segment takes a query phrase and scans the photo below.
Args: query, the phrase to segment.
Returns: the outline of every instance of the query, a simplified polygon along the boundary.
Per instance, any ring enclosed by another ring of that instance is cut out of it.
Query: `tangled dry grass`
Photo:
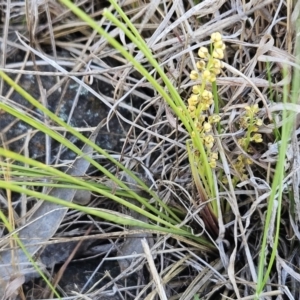
[[[64,84],[71,84],[70,77],[75,76],[91,86],[96,82],[104,82],[113,86],[113,93],[109,94],[95,88],[95,101],[100,101],[108,107],[106,120],[116,116],[127,135],[121,138],[122,150],[114,155],[129,168],[143,175],[166,203],[175,209],[184,219],[183,223],[196,233],[204,236],[215,245],[216,251],[206,250],[197,244],[182,238],[175,238],[170,235],[152,235],[150,245],[144,242],[144,254],[138,253],[130,265],[123,266],[119,275],[110,279],[103,287],[74,291],[73,299],[204,299],[254,299],[258,265],[264,231],[264,222],[278,155],[283,108],[284,86],[291,92],[293,71],[292,67],[295,63],[295,23],[298,16],[299,1],[293,5],[291,1],[230,1],[206,0],[199,3],[191,0],[157,1],[128,0],[118,2],[145,40],[155,56],[184,99],[189,97],[193,85],[189,76],[191,70],[195,68],[197,50],[206,44],[212,32],[220,32],[226,45],[225,68],[217,79],[218,91],[221,105],[220,110],[222,132],[218,137],[215,149],[222,158],[215,170],[215,185],[219,187],[217,196],[222,212],[217,221],[219,231],[216,236],[206,228],[200,214],[205,204],[199,203],[188,161],[186,147],[187,134],[165,102],[128,62],[100,36],[57,1],[6,2],[1,4],[3,34],[1,38],[1,69],[18,81],[23,73],[36,76],[41,98],[46,99],[57,91],[64,98]],[[285,172],[279,243],[275,262],[261,299],[299,299],[299,222],[300,218],[299,185],[299,145],[298,138],[299,122],[295,122],[285,162]],[[102,254],[90,277],[95,276],[103,261],[116,260],[116,251],[125,238],[140,232],[126,229],[122,236],[115,236],[114,231],[120,232],[123,228],[90,217],[80,224],[75,221],[82,216],[76,213],[70,213],[64,223],[60,237],[75,235],[84,241],[82,224],[94,224],[95,228],[89,234],[89,238],[102,239],[102,247],[107,247],[106,256]],[[253,145],[247,154],[236,141],[243,134],[238,124],[245,111],[245,106],[259,104],[259,117],[264,121],[258,132],[263,136],[263,143]],[[151,66],[127,39],[121,31],[102,17],[102,10],[110,4],[105,1],[83,1],[77,4],[119,41],[151,72]],[[222,182],[223,170],[236,176],[233,164],[241,153],[253,162],[245,168],[247,177],[234,186]],[[40,78],[56,75],[56,84],[45,90]],[[267,260],[273,244],[274,214],[268,237]],[[123,280],[133,273],[141,276],[132,287]],[[112,206],[104,199],[94,199],[89,205]],[[55,71],[41,71],[41,66],[50,64]],[[7,133],[10,127],[8,123],[0,128],[3,134]],[[299,107],[295,104],[289,108],[298,114]],[[31,292],[22,299],[36,299]],[[7,148],[18,138],[6,142]],[[46,161],[50,161],[51,154],[46,152]],[[281,71],[286,68],[286,77]],[[62,296],[68,295],[61,289]],[[77,130],[88,130],[83,127]]]

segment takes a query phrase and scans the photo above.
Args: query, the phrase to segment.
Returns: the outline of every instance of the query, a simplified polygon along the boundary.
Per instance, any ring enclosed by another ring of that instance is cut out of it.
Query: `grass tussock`
[[[298,96],[299,92],[298,55],[298,8],[289,1],[251,1],[247,3],[224,1],[90,1],[74,4],[64,1],[7,3],[0,8],[2,15],[0,105],[1,156],[0,162],[1,212],[2,226],[0,266],[6,273],[1,274],[0,288],[5,300],[17,293],[22,299],[63,298],[71,294],[74,299],[182,299],[299,299],[299,230],[300,210],[299,187]],[[89,240],[93,240],[79,256],[87,260],[89,247],[95,243],[101,258],[83,287],[62,288],[60,281],[70,261],[74,260],[77,250]],[[58,243],[78,242],[76,249],[68,254],[60,270],[53,273],[49,266],[58,263],[54,260],[45,268],[41,263],[43,248]],[[26,264],[33,265],[48,284],[40,289],[25,282]],[[119,275],[101,270],[103,262],[118,261]],[[62,212],[51,219],[51,231],[45,218],[57,211]],[[79,202],[74,201],[77,189],[82,192]],[[44,236],[39,236],[38,231],[49,232]],[[131,284],[132,274],[138,275]]]

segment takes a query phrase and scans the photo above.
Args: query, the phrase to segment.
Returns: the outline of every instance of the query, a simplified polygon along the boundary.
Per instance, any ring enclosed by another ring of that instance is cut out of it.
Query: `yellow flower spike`
[[[220,33],[218,32],[214,32],[216,33],[212,33],[211,36],[211,42],[212,42],[214,43],[222,40],[222,37]]]
[[[224,53],[222,49],[214,49],[213,52],[212,56],[217,59],[223,59],[224,57]]]
[[[196,70],[192,70],[190,74],[190,79],[192,80],[194,80],[198,79],[199,75],[197,71]]]
[[[198,51],[198,55],[199,57],[205,59],[203,58],[207,58],[209,57],[209,53],[207,48],[205,47],[201,47]]]
[[[204,80],[208,80],[210,78],[211,74],[209,70],[205,70],[202,74],[202,79]]]
[[[196,65],[197,69],[199,69],[201,71],[205,69],[206,65],[205,61],[203,60],[201,60],[197,62]]]

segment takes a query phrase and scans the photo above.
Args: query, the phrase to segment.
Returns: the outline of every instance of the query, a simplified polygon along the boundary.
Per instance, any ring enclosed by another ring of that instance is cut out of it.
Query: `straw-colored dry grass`
[[[130,0],[118,2],[149,45],[157,59],[184,99],[189,97],[193,84],[188,75],[195,66],[197,48],[206,44],[212,32],[219,31],[223,36],[226,47],[225,68],[217,80],[220,101],[221,129],[215,147],[221,158],[215,170],[215,183],[218,188],[217,200],[223,210],[218,219],[219,234],[215,236],[205,228],[201,215],[204,205],[198,201],[187,157],[186,144],[187,135],[170,109],[152,87],[111,46],[57,1],[21,2],[7,2],[1,6],[3,33],[1,39],[1,68],[8,74],[31,74],[38,77],[57,76],[57,83],[45,91],[43,101],[55,92],[63,93],[60,88],[72,75],[88,82],[104,81],[110,84],[115,88],[111,97],[96,89],[98,101],[102,101],[108,108],[107,120],[115,114],[126,131],[126,136],[121,139],[123,144],[122,151],[116,155],[127,167],[142,174],[168,205],[177,208],[185,218],[184,222],[197,234],[202,235],[215,244],[216,252],[205,252],[195,243],[168,235],[154,235],[150,246],[143,242],[144,255],[139,255],[127,269],[103,288],[78,292],[74,299],[106,299],[142,299],[254,299],[266,212],[278,154],[278,141],[282,125],[284,85],[291,91],[294,57],[295,22],[299,9],[289,1],[200,1],[184,0],[164,1],[140,1]],[[280,237],[276,259],[261,299],[299,299],[299,233],[298,229],[300,217],[298,176],[299,162],[298,121],[292,131],[286,158]],[[237,143],[237,139],[243,134],[238,125],[239,119],[244,113],[244,106],[259,103],[259,116],[265,123],[259,130],[263,137],[263,143],[251,145],[251,152],[245,153]],[[135,55],[135,46],[128,42],[121,32],[102,17],[103,8],[110,5],[104,1],[80,1],[81,7]],[[103,239],[111,245],[110,252],[99,259],[116,256],[114,251],[123,241],[123,236],[115,236],[112,232],[124,230],[120,226],[110,225],[90,217],[84,221],[95,226],[90,236]],[[223,171],[236,175],[232,165],[241,152],[254,162],[246,168],[247,179],[236,185],[222,184]],[[121,286],[122,279],[132,272],[138,273],[143,268],[147,275],[132,287]],[[74,213],[69,215],[61,230],[67,230],[68,222],[82,232],[82,223],[75,223],[79,215]],[[39,67],[45,64],[45,55],[58,71],[45,73]],[[269,235],[267,253],[268,260],[272,244],[272,234]],[[37,92],[43,90],[42,81],[38,80]],[[135,58],[149,67],[146,61],[139,55]],[[101,203],[106,207],[113,205],[102,198]],[[133,95],[140,97],[140,101],[129,101]],[[49,162],[51,154],[46,151],[45,160]],[[283,78],[282,67],[286,68],[287,76]],[[26,71],[27,66],[33,66],[35,71]],[[298,113],[299,107],[294,105],[291,109]],[[108,292],[101,294],[107,288],[113,296],[108,297]],[[57,64],[68,72],[58,70]],[[95,199],[90,205],[99,205]]]

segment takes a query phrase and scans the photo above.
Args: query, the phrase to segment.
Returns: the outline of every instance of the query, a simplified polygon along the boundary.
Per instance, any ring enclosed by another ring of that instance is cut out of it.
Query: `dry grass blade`
[[[161,300],[167,300],[167,296],[163,286],[163,282],[160,276],[157,271],[151,252],[148,244],[145,238],[141,241],[145,253],[146,259],[147,259],[150,270],[150,272],[155,283],[156,289],[159,296]],[[152,296],[149,295],[149,296],[144,299],[150,299],[154,297]]]

